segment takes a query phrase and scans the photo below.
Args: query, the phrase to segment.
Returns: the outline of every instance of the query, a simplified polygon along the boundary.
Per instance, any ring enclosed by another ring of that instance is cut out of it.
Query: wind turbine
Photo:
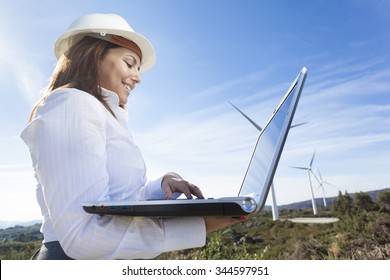
[[[309,167],[302,167],[292,166],[292,168],[300,169],[305,170],[308,172],[309,179],[310,185],[311,198],[313,210],[314,215],[318,214],[317,213],[317,209],[315,201],[313,189],[312,184],[311,175],[313,175],[316,179],[319,182],[318,178],[312,170],[312,166],[314,159],[316,151],[314,151],[313,155],[310,162]]]
[[[323,199],[324,207],[327,207],[326,199],[325,194],[324,184],[335,187],[333,185],[325,181],[324,181],[318,168],[317,167],[317,172],[319,176],[320,180],[318,180],[317,176],[316,179],[317,179],[319,184],[318,189],[320,188],[322,189]]]
[[[244,113],[242,111],[229,101],[229,104],[232,106],[240,113],[260,131],[263,129],[256,123],[251,119]],[[308,122],[301,122],[303,123],[294,124],[296,125],[291,125],[290,128],[292,128],[300,126],[307,123]]]
[[[277,220],[279,219],[279,215],[277,205],[275,192],[274,188],[274,184],[272,183],[270,188],[271,192],[272,204],[272,208],[273,220]],[[260,126],[250,118],[238,108],[233,104],[229,101],[229,104],[232,106],[243,116],[256,128],[260,131],[262,131],[262,130],[261,126]],[[292,125],[291,128],[299,126],[305,124],[306,122],[302,123],[301,123],[294,125]]]

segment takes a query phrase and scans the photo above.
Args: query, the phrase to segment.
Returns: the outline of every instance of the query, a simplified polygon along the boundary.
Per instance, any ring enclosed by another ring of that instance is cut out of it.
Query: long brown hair
[[[76,88],[84,91],[90,94],[99,100],[111,114],[115,117],[114,113],[110,108],[101,92],[99,85],[98,65],[99,61],[103,58],[109,49],[121,47],[117,45],[101,39],[86,36],[70,48],[68,52],[60,57],[52,75],[48,86],[42,98],[35,105],[30,115],[30,121],[32,120],[39,105],[45,100],[48,95],[56,89],[63,87],[68,88]]]

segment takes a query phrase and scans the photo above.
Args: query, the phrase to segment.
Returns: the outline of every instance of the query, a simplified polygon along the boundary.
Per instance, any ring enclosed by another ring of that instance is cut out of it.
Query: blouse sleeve
[[[163,252],[203,246],[205,242],[206,233],[204,219],[200,217],[163,219],[141,217],[105,216],[92,215],[84,212],[81,206],[82,202],[108,199],[109,177],[106,167],[106,141],[104,112],[105,108],[93,97],[87,94],[66,94],[56,95],[52,94],[50,101],[50,106],[44,106],[39,112],[34,120],[26,127],[21,136],[29,148],[37,176],[41,184],[44,198],[55,233],[66,254],[72,258],[79,259],[143,259],[152,258]],[[151,192],[148,196],[159,195],[157,186],[161,183],[161,178],[156,181],[149,182],[150,186],[144,189]]]

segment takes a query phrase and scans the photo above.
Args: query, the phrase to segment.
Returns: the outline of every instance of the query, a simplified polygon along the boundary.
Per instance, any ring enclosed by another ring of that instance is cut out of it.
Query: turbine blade
[[[320,185],[322,183],[318,178],[314,172],[313,173],[312,169],[309,169],[309,171],[315,178]]]
[[[230,104],[240,113],[254,126],[260,131],[262,130],[262,128],[250,118],[238,108],[229,101]]]
[[[305,124],[308,122],[304,122],[296,124],[290,126],[290,128],[292,128],[300,126]]]
[[[292,168],[305,170],[309,170],[309,168],[305,167],[289,166]]]
[[[324,181],[321,183],[328,185],[332,187],[336,187],[335,188],[337,187],[325,181]]]
[[[323,180],[323,179],[320,172],[318,168],[317,167],[317,171],[321,180],[322,182]]]
[[[310,162],[310,165],[308,166],[312,167],[312,166],[316,152],[316,150],[314,150],[314,152],[312,158]]]

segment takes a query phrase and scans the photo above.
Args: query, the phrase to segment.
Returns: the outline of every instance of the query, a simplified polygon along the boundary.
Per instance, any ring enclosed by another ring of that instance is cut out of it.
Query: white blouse
[[[83,91],[73,88],[57,89],[47,97],[44,103],[39,106],[33,119],[22,132],[21,137],[28,147],[30,152],[37,182],[36,195],[43,217],[42,231],[44,235],[44,242],[59,241],[66,254],[73,259],[143,259],[152,258],[163,252],[204,246],[206,233],[204,219],[200,217],[162,219],[155,218],[114,216],[108,215],[103,216],[88,214],[82,210],[82,202],[110,200],[135,200],[153,198],[165,199],[161,186],[162,178],[152,181],[147,181],[145,164],[139,149],[134,143],[127,125],[128,121],[127,111],[119,107],[119,99],[117,94],[103,89],[106,99],[116,118],[93,96]]]

